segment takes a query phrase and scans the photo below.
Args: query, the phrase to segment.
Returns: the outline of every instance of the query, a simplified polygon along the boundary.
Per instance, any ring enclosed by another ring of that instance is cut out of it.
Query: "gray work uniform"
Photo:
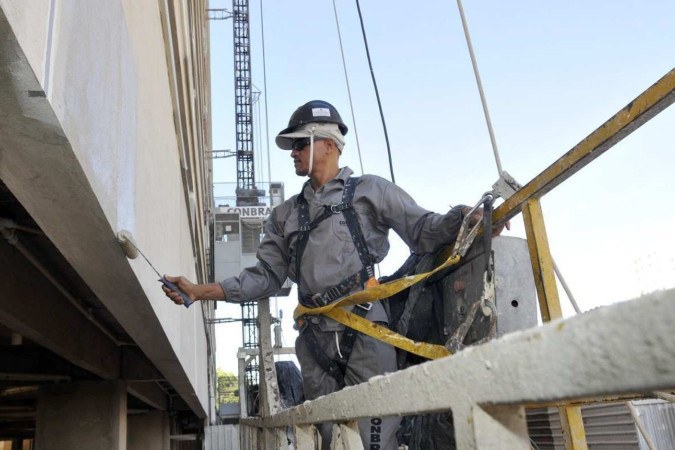
[[[334,214],[312,230],[300,266],[301,277],[296,274],[296,247],[299,230],[297,194],[273,209],[265,227],[265,235],[258,249],[256,266],[244,270],[239,276],[226,279],[221,282],[227,301],[242,302],[274,295],[287,277],[299,284],[299,291],[306,295],[320,294],[363,268],[343,214]],[[375,175],[362,175],[356,187],[352,204],[358,215],[363,235],[375,263],[381,262],[389,251],[388,232],[392,228],[415,253],[433,252],[456,238],[462,219],[461,206],[457,206],[444,215],[433,213],[421,207],[403,190],[389,181]],[[394,348],[358,333],[345,375],[345,384],[352,385],[360,383],[375,375],[396,370]],[[310,400],[336,390],[336,382],[314,361],[301,332],[296,343],[296,352],[301,365],[305,397]],[[324,205],[341,204],[345,181],[354,173],[347,167],[343,167],[337,177],[315,191],[308,182],[303,186],[302,195],[309,205],[310,221],[325,211]],[[372,418],[359,421],[365,449],[397,449],[395,435],[398,418]],[[315,328],[318,343],[331,358],[337,353],[336,336],[340,339],[344,326],[328,318],[313,316],[308,318]],[[387,323],[388,319],[384,308],[380,302],[375,302],[365,318],[375,322]],[[330,428],[324,427],[322,434],[330,437]]]

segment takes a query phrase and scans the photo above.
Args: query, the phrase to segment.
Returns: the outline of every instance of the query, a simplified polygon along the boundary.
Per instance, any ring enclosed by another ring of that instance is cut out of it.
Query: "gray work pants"
[[[334,392],[338,389],[336,380],[322,369],[315,361],[308,346],[307,334],[314,332],[319,346],[324,353],[330,358],[334,358],[337,353],[335,333],[338,333],[338,341],[342,336],[343,331],[321,331],[317,325],[308,324],[313,330],[307,328],[301,332],[296,341],[296,352],[301,368],[305,399],[310,400]],[[397,370],[395,348],[389,345],[357,332],[353,350],[350,357],[344,379],[347,386],[359,384],[374,376]],[[365,450],[394,450],[398,448],[396,434],[400,421],[400,417],[373,417],[364,419],[358,421],[361,436]],[[317,425],[322,436],[322,449],[330,449],[330,444],[332,432],[332,422]]]

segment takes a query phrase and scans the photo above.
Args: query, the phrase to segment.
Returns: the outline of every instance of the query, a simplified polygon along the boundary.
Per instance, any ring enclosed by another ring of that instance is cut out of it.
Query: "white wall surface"
[[[0,0],[0,4],[38,80],[46,91],[47,98],[90,185],[81,188],[92,189],[112,230],[129,229],[142,251],[161,273],[183,274],[195,280],[195,261],[184,193],[163,33],[158,1],[24,0]],[[206,341],[201,309],[198,304],[187,310],[168,301],[161,291],[156,275],[142,259],[129,261],[147,298],[119,300],[149,302],[162,325],[164,336],[131,336],[136,340],[165,339],[169,341],[205,411],[208,401]],[[127,330],[131,321],[143,320],[132,315],[117,318]],[[56,203],[70,200],[61,198]]]

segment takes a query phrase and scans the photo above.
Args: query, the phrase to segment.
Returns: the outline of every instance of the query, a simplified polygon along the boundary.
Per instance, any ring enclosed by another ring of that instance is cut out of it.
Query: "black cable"
[[[492,267],[490,263],[492,240],[492,217],[494,198],[492,195],[486,195],[483,205],[483,241],[486,266],[487,281],[491,283],[493,274]]]
[[[391,177],[393,183],[395,184],[395,182],[391,152],[387,130],[384,116],[377,85],[373,69],[370,55],[364,25],[360,7],[359,0],[356,0],[356,4],[363,36],[368,62],[377,100],[379,110],[383,127],[385,139],[387,147]]]

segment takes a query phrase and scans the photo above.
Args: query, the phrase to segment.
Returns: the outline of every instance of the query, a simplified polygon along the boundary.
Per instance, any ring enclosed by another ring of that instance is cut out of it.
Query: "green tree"
[[[218,405],[225,403],[235,403],[239,401],[238,380],[237,376],[233,373],[224,371],[217,367],[217,401]]]

